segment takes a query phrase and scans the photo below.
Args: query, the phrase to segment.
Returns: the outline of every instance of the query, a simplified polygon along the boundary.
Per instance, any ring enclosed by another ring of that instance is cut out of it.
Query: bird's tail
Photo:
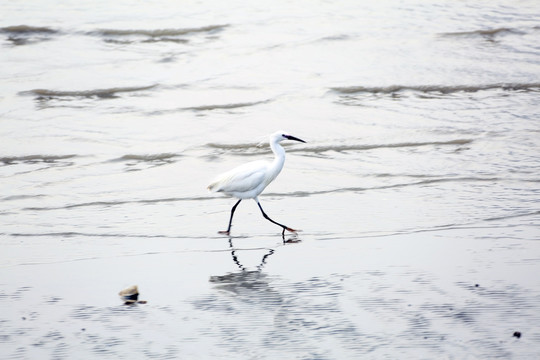
[[[217,186],[216,182],[214,182],[212,183],[207,186],[207,190],[210,192],[216,192],[216,184]]]

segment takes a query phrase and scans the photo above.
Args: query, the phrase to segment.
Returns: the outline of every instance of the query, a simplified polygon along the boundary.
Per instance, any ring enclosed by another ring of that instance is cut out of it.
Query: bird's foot
[[[286,227],[283,227],[282,237],[283,241],[284,244],[297,243],[302,241],[298,238],[298,231],[301,231]],[[289,231],[290,232],[294,234],[287,239],[286,240],[285,234],[285,230]]]
[[[283,225],[282,237],[286,236],[285,235],[285,232],[286,230],[295,234],[299,231],[301,230],[297,230],[284,226]]]

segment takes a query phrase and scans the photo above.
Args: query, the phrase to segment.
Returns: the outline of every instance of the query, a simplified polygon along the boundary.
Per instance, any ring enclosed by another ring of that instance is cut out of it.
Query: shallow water
[[[0,137],[0,223],[0,304],[0,349],[3,358],[240,358],[244,359],[427,358],[469,359],[498,358],[531,359],[540,354],[540,281],[537,275],[540,268],[540,124],[537,119],[540,81],[539,8],[535,1],[475,3],[437,2],[275,2],[271,4],[236,2],[164,2],[159,6],[103,1],[68,3],[14,1],[0,5]],[[284,128],[308,143],[283,143],[288,155],[284,170],[259,199],[271,218],[303,231],[282,239],[279,228],[264,220],[254,202],[244,200],[236,212],[231,238],[216,234],[225,228],[234,200],[205,192],[207,183],[217,174],[243,162],[272,157],[265,135]],[[146,304],[122,306],[117,292],[136,283]]]

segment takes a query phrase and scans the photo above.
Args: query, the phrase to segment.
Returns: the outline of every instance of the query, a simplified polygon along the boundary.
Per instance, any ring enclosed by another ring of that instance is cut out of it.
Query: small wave
[[[265,193],[260,196],[264,197],[268,196],[293,197],[307,197],[317,195],[323,195],[335,193],[362,192],[376,190],[384,190],[398,188],[402,188],[418,186],[428,186],[434,184],[441,183],[464,182],[492,182],[502,180],[499,178],[489,178],[467,177],[459,177],[457,178],[435,178],[412,182],[411,182],[369,187],[349,187],[315,191],[298,191],[290,193]]]
[[[51,34],[58,33],[58,31],[48,27],[37,26],[19,25],[14,26],[9,26],[0,28],[0,32],[14,35],[29,34]]]
[[[313,153],[318,154],[331,151],[337,152],[356,151],[362,151],[378,149],[393,148],[404,148],[430,146],[460,146],[472,143],[474,139],[451,139],[453,140],[441,141],[411,142],[380,144],[350,144],[336,145],[334,144],[326,146],[322,145],[309,147],[309,146],[296,147],[292,145],[282,145],[288,147],[287,152]],[[262,153],[268,153],[271,151],[266,143],[262,144],[253,143],[233,144],[207,143],[206,147],[245,156],[259,155]]]
[[[488,218],[483,221],[496,221],[510,219],[516,218],[533,216],[540,215],[540,210],[536,210],[536,211],[525,212],[513,214],[502,216]]]
[[[122,156],[122,157],[111,160],[113,162],[133,161],[148,162],[168,162],[177,157],[182,156],[175,153],[162,153],[160,154],[154,154],[140,155],[130,154]]]
[[[117,37],[126,36],[135,36],[158,37],[165,37],[178,36],[185,35],[193,33],[202,33],[200,32],[212,33],[223,30],[230,25],[212,25],[194,28],[166,29],[156,29],[152,30],[138,29],[100,29],[89,33],[94,34],[105,36],[113,36]]]
[[[40,99],[46,98],[71,97],[79,97],[90,98],[94,97],[101,98],[115,98],[117,93],[142,91],[151,89],[157,86],[157,84],[152,85],[139,87],[117,87],[105,89],[84,90],[78,91],[49,90],[47,89],[36,89],[20,92],[19,94],[23,95],[27,95],[27,94],[36,96]]]
[[[351,39],[351,36],[347,34],[339,34],[335,35],[332,35],[323,37],[318,40],[319,41],[340,41],[347,40]]]
[[[418,233],[429,232],[434,232],[450,230],[471,229],[477,229],[487,227],[484,223],[494,221],[509,220],[517,218],[521,218],[535,216],[539,215],[540,211],[533,211],[529,212],[525,212],[517,214],[510,214],[502,216],[489,218],[479,219],[468,222],[458,223],[451,223],[443,225],[435,226],[428,228],[422,228],[405,230],[379,235],[375,235],[365,236],[368,237],[393,236],[397,235]],[[496,228],[494,225],[490,225],[486,228],[492,229]],[[505,227],[505,225],[501,225],[501,227]]]
[[[195,236],[177,235],[155,234],[139,234],[133,233],[129,234],[117,233],[90,233],[71,231],[66,231],[64,232],[56,232],[34,233],[6,233],[0,234],[15,237],[60,237],[64,238],[81,237],[119,238],[135,238],[158,239],[208,239],[208,236]],[[96,256],[91,258],[83,258],[67,260],[68,261],[79,261],[83,260],[96,259]],[[142,255],[158,254],[158,252],[146,252],[148,253],[136,254],[133,256]],[[23,265],[35,265],[41,263],[24,263]],[[223,250],[210,250],[213,251],[231,251],[228,249]],[[201,252],[205,252],[207,250],[201,250]]]
[[[43,197],[47,196],[42,194],[38,194],[36,195],[17,195],[7,196],[1,199],[3,201],[24,200],[27,199],[34,199],[42,197]]]
[[[188,43],[189,41],[185,39],[178,38],[162,37],[160,38],[153,38],[147,39],[141,42],[146,43],[164,42],[183,43]]]
[[[52,155],[28,155],[26,156],[4,157],[0,157],[0,162],[4,165],[10,165],[20,163],[55,163],[59,161],[73,158],[78,155],[56,155],[58,156]]]
[[[340,152],[349,151],[361,151],[378,149],[393,148],[424,147],[422,146],[445,146],[464,145],[472,143],[473,139],[453,139],[455,140],[441,141],[411,142],[380,144],[371,144],[359,145],[355,144],[343,145],[334,145],[310,147],[294,148],[288,150],[288,152],[296,152],[319,153],[330,151]]]
[[[471,31],[455,32],[440,33],[441,36],[459,37],[476,36],[480,36],[489,38],[493,38],[495,36],[502,34],[523,34],[523,31],[511,28],[501,27],[503,28],[485,29],[475,30]]]
[[[211,143],[204,145],[209,148],[217,151],[217,153],[228,153],[236,155],[247,156],[252,156],[271,153],[271,149],[266,141],[262,142],[256,143],[241,143],[233,144]],[[289,150],[291,145],[287,144],[282,145]]]
[[[186,111],[198,111],[200,112],[218,110],[231,110],[246,107],[254,106],[266,103],[271,100],[262,100],[264,101],[249,102],[237,103],[219,104],[215,104],[195,106],[170,109],[159,110],[155,111],[147,112],[148,115],[159,115],[168,113],[172,113]]]
[[[361,86],[339,87],[330,88],[333,91],[342,94],[356,94],[360,93],[379,94],[392,94],[405,91],[409,91],[425,93],[434,93],[449,94],[461,92],[475,92],[489,90],[522,91],[540,91],[540,83],[494,83],[496,84],[472,85],[456,85],[452,86],[438,85],[419,85],[415,86],[399,85],[394,85],[383,87],[367,87]]]
[[[7,35],[7,40],[16,46],[21,45],[26,45],[43,41],[49,40],[51,35],[54,35],[58,33],[58,31],[49,27],[37,26],[19,25],[14,26],[9,26],[0,28],[0,33]]]
[[[258,147],[258,144],[256,143],[233,144],[231,144],[209,143],[205,145],[210,148],[222,150],[240,150],[253,149]]]
[[[141,238],[139,237],[148,238],[157,238],[170,237],[165,235],[156,235],[122,234],[109,234],[91,233],[71,232],[68,231],[64,232],[59,232],[37,233],[13,233],[7,234],[14,237],[39,237],[43,236],[50,237],[73,237],[77,236],[98,237],[134,237]]]
[[[213,200],[217,197],[207,196],[200,196],[198,197],[170,198],[149,199],[131,200],[102,201],[98,201],[81,203],[70,204],[61,206],[41,207],[30,207],[24,208],[24,210],[31,211],[43,211],[60,210],[64,210],[82,207],[90,207],[97,206],[102,207],[119,206],[129,204],[154,204],[171,202],[190,201]]]
[[[223,109],[233,109],[258,105],[264,103],[268,102],[266,101],[260,101],[256,102],[234,103],[224,104],[220,104],[206,105],[190,107],[183,108],[183,110],[206,111],[216,110]]]

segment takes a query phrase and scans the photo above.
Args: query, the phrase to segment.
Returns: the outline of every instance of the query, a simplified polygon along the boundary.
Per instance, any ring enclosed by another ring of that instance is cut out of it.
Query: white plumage
[[[256,161],[244,164],[222,174],[215,178],[207,188],[213,192],[222,192],[228,195],[239,199],[232,209],[228,229],[219,233],[229,234],[235,209],[243,199],[254,199],[257,203],[264,217],[271,222],[280,226],[283,228],[282,235],[286,230],[294,232],[295,230],[274,221],[266,215],[257,197],[277,176],[283,168],[285,157],[285,151],[279,143],[284,140],[293,140],[302,142],[306,142],[289,134],[279,131],[272,134],[269,140],[270,146],[275,156],[273,162],[261,161]]]
[[[213,192],[223,192],[228,195],[241,199],[247,199],[252,198],[260,194],[264,189],[273,179],[267,180],[268,178],[267,174],[269,171],[270,163],[263,161],[256,161],[244,164],[233,169],[218,176],[207,188]]]

